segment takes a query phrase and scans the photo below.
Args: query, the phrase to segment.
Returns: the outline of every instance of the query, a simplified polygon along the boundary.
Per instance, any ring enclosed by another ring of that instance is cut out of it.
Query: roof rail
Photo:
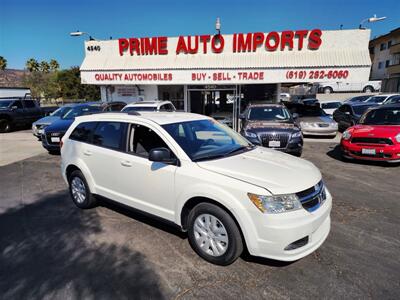
[[[128,111],[127,114],[129,115],[133,115],[140,116],[140,113],[136,111]]]

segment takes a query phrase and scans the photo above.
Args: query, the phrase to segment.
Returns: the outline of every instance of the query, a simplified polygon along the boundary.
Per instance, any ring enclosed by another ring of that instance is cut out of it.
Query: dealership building
[[[311,29],[277,32],[265,32],[185,36],[173,37],[131,37],[109,40],[91,40],[85,42],[85,58],[80,68],[82,83],[101,86],[101,97],[103,101],[121,101],[130,102],[144,100],[170,100],[180,110],[210,115],[226,114],[232,116],[236,121],[238,115],[249,102],[278,100],[282,87],[299,83],[313,83],[333,81],[338,82],[357,82],[368,81],[371,64],[368,48],[370,30],[330,30]]]

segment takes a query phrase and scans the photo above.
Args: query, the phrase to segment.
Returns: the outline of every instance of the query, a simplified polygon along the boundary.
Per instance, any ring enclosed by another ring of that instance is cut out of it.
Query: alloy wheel
[[[86,199],[86,188],[84,183],[81,178],[77,177],[74,177],[71,182],[71,189],[72,195],[74,199],[77,203],[82,204]]]

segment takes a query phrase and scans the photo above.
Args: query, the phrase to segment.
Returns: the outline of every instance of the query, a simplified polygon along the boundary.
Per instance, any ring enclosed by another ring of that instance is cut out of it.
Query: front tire
[[[189,242],[194,251],[202,258],[211,263],[224,266],[232,263],[240,256],[243,251],[243,243],[240,231],[232,217],[223,209],[213,204],[207,203],[200,203],[190,211],[188,219],[188,234]]]
[[[334,90],[330,87],[325,87],[323,90],[324,94],[331,94],[333,91]]]
[[[364,93],[370,93],[374,92],[374,88],[371,86],[366,86],[363,90]]]
[[[87,209],[96,206],[97,202],[95,198],[90,191],[89,187],[84,176],[81,171],[75,169],[70,175],[68,179],[69,185],[69,189],[71,197],[76,206],[82,209]]]

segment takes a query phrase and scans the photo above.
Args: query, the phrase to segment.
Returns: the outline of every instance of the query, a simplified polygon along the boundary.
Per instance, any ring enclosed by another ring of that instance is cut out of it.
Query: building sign
[[[108,85],[112,84],[123,85],[148,84],[152,85],[173,84],[197,84],[202,85],[274,83],[322,82],[331,81],[360,82],[368,80],[371,63],[368,48],[370,30],[338,30],[322,31],[318,28],[310,30],[293,30],[278,32],[237,33],[226,35],[201,35],[170,37],[121,38],[116,40],[94,41],[85,41],[85,59],[81,66],[81,79],[84,84]]]
[[[322,31],[318,29],[309,30],[285,31],[279,33],[274,31],[267,33],[260,32],[243,34],[244,33],[237,33],[233,34],[231,49],[233,53],[250,52],[256,52],[260,47],[267,51],[277,51],[292,50],[296,43],[298,50],[302,50],[304,46],[312,50],[317,50],[320,46],[322,42]],[[176,55],[183,54],[196,54],[200,52],[204,54],[212,51],[214,53],[223,53],[225,45],[225,39],[223,35],[220,34],[216,35],[179,36],[176,44],[175,51]],[[168,37],[136,38],[131,38],[122,38],[118,39],[118,46],[119,55],[168,55]]]

